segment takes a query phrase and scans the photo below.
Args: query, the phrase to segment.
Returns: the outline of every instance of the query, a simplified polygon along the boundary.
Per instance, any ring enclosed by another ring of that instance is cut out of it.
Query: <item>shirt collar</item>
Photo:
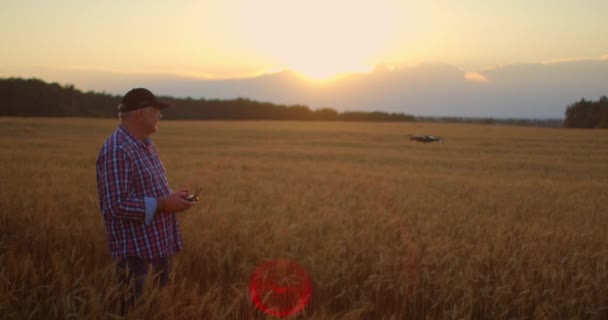
[[[119,126],[118,130],[127,137],[127,139],[131,144],[147,148],[152,144],[152,140],[148,137],[144,138],[143,140],[136,137],[127,130],[123,125],[119,125]]]

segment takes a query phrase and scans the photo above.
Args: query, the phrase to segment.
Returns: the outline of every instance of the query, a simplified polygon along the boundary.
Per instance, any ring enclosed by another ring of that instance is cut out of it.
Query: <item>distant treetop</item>
[[[602,96],[598,101],[588,101],[583,99],[567,107],[565,114],[566,116],[564,123],[564,127],[569,128],[608,128],[608,99],[606,96]]]

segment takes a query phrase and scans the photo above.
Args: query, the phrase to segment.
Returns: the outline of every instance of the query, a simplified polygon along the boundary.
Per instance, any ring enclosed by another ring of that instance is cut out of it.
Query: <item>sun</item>
[[[305,60],[301,62],[294,62],[286,66],[286,68],[300,75],[307,80],[314,82],[327,82],[338,78],[344,75],[354,73],[367,73],[372,71],[373,67],[360,63],[350,63],[352,64],[339,63],[339,61],[333,61],[330,59],[324,60],[321,59],[317,60]]]

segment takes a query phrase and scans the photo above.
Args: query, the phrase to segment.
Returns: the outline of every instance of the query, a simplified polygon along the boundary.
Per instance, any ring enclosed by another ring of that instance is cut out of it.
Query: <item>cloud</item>
[[[608,60],[608,54],[604,55],[592,57],[572,58],[563,58],[555,59],[544,61],[540,64],[546,64],[546,65],[563,63],[570,62],[580,62],[598,60]]]
[[[312,108],[331,107],[339,111],[370,111],[377,110],[427,116],[460,116],[528,118],[560,118],[569,104],[582,98],[595,99],[605,94],[608,81],[608,55],[592,59],[550,63],[511,64],[478,72],[466,72],[452,65],[431,63],[399,68],[377,68],[372,72],[345,76],[326,86],[316,86],[304,80],[295,73],[286,71],[248,78],[236,79],[202,79],[165,74],[136,74],[94,70],[46,70],[33,68],[29,70],[4,70],[0,66],[0,75],[35,75],[44,79],[74,84],[80,89],[102,91],[122,95],[128,88],[144,86],[161,95],[213,99],[231,99],[239,97],[284,104],[304,104]]]
[[[488,78],[481,74],[476,72],[466,72],[464,76],[464,78],[468,81],[479,83],[487,83],[491,81]]]

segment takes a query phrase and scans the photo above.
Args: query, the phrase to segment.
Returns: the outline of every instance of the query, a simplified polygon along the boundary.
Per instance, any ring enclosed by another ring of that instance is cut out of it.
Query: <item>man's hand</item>
[[[202,190],[202,188],[200,187],[198,187],[193,194],[189,194],[185,199],[192,202],[197,202],[199,201],[199,197],[198,196]]]
[[[181,212],[186,210],[190,208],[196,204],[196,202],[192,202],[185,199],[188,195],[188,191],[183,189],[177,191],[164,198],[157,198],[157,212]]]

